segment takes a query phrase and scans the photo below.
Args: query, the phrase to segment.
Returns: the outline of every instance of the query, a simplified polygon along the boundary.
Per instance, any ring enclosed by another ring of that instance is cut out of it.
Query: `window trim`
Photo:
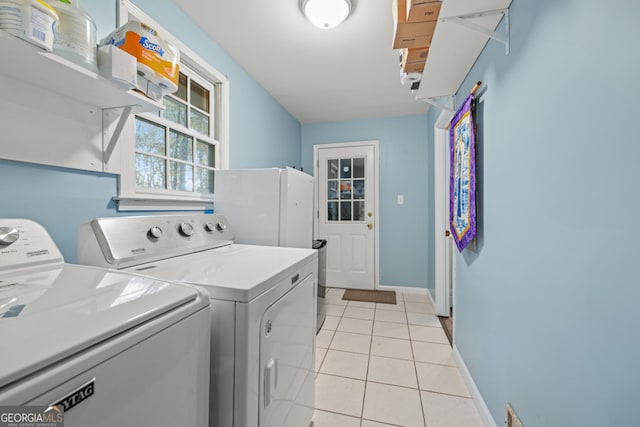
[[[118,196],[113,198],[117,202],[119,211],[198,210],[211,210],[213,206],[213,194],[179,192],[177,195],[170,190],[160,190],[146,189],[142,192],[136,187],[135,176],[135,118],[133,114],[128,119],[120,141],[121,168],[118,189]],[[217,95],[212,98],[212,106],[215,113],[215,121],[213,139],[218,142],[216,156],[219,163],[217,169],[227,169],[229,164],[229,81],[227,77],[215,69],[193,51],[135,5],[129,0],[118,0],[116,14],[118,27],[127,22],[130,18],[134,18],[150,25],[174,43],[180,52],[181,62],[187,68],[213,82],[216,87]],[[144,114],[140,114],[140,118],[146,118]]]

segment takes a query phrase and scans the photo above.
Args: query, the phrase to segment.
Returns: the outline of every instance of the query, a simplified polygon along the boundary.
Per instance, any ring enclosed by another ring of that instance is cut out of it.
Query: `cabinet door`
[[[261,372],[260,387],[260,427],[300,426],[310,423],[313,414],[314,396],[315,334],[314,327],[316,312],[316,300],[313,275],[309,275],[297,285],[268,308],[263,315],[261,324],[260,361]]]

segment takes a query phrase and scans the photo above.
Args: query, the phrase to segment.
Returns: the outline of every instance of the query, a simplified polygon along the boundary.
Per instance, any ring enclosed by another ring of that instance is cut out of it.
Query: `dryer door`
[[[260,389],[261,394],[259,418],[261,427],[279,427],[286,426],[297,427],[309,424],[313,416],[314,396],[315,334],[314,330],[316,307],[314,277],[312,273],[273,304],[266,310],[261,321],[260,364],[261,368]]]

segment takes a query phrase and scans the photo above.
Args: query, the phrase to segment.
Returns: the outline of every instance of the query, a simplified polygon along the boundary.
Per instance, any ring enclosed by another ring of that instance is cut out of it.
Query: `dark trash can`
[[[327,240],[319,239],[313,241],[312,248],[318,250],[318,280],[317,303],[317,332],[321,329],[326,317],[326,307],[325,303],[326,287],[326,250]]]

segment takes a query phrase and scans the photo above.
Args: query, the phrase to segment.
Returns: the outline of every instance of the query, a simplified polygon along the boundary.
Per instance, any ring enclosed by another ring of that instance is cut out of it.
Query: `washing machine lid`
[[[0,275],[0,352],[2,359],[0,366],[0,388],[70,356],[77,354],[88,348],[178,308],[190,307],[195,312],[207,307],[210,302],[205,294],[193,288],[129,274],[97,268],[63,264],[53,268],[27,269],[7,275]]]
[[[227,246],[172,258],[133,267],[127,270],[167,280],[201,286],[208,292],[211,298],[242,302],[249,302],[288,276],[292,276],[307,262],[317,262],[317,251],[312,249],[233,244]]]

